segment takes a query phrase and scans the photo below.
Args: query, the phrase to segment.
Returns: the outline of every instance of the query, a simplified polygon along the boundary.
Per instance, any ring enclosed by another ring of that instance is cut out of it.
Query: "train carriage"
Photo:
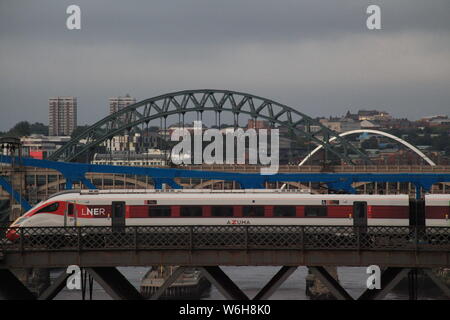
[[[12,224],[7,236],[11,240],[17,238],[16,227],[111,226],[116,230],[130,226],[226,226],[230,225],[241,226],[245,225],[284,226],[345,226],[362,228],[374,226],[391,226],[406,227],[411,225],[450,226],[448,218],[449,212],[450,195],[426,195],[424,203],[426,210],[416,208],[418,203],[410,204],[409,195],[359,195],[337,194],[310,194],[294,191],[272,190],[184,190],[72,190],[56,194],[35,206]]]

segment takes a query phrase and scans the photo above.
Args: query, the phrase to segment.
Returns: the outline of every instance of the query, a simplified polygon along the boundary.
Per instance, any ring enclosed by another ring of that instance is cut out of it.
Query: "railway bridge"
[[[77,265],[91,276],[115,299],[142,299],[141,295],[118,270],[118,266],[149,266],[153,265],[180,266],[150,299],[157,299],[180,275],[185,267],[198,267],[227,299],[268,299],[285,280],[300,266],[307,266],[337,299],[348,300],[353,299],[348,293],[327,271],[326,267],[379,265],[384,270],[381,276],[381,289],[366,290],[358,299],[381,299],[405,276],[411,277],[420,267],[450,299],[450,289],[429,270],[433,268],[450,268],[450,227],[397,227],[293,226],[244,226],[128,226],[118,230],[111,227],[34,227],[18,229],[19,238],[15,243],[4,239],[0,244],[0,294],[9,299],[52,299],[64,287],[69,276],[64,269],[59,276],[41,296],[36,297],[19,281],[11,270],[15,268],[66,268],[70,265]],[[254,297],[248,297],[223,271],[219,266],[280,266],[279,270]]]

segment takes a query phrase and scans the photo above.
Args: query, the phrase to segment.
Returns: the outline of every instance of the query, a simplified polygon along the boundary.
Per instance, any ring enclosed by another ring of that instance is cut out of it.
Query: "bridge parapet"
[[[56,257],[66,256],[70,260],[84,261],[89,265],[102,265],[106,263],[123,266],[153,264],[208,265],[207,258],[215,265],[218,260],[225,265],[306,265],[320,259],[324,265],[367,265],[366,262],[384,264],[423,265],[427,267],[450,267],[450,227],[426,227],[428,228],[373,226],[366,227],[340,226],[265,226],[250,225],[236,226],[128,226],[118,230],[111,227],[41,227],[19,228],[15,230],[19,238],[15,241],[1,240],[1,251],[5,255],[0,267],[16,263],[35,264],[49,263],[45,267],[58,266],[62,261]],[[46,257],[47,261],[35,257]],[[115,255],[114,261],[108,260]],[[1,232],[7,232],[6,227]],[[413,257],[418,257],[415,263]]]

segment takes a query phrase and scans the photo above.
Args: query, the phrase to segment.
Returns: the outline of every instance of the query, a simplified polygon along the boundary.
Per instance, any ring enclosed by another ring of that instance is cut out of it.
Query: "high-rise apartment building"
[[[128,94],[124,97],[114,97],[109,99],[110,109],[110,114],[112,114],[124,108],[129,105],[136,103],[136,99],[131,97]]]
[[[76,129],[77,125],[77,98],[73,97],[57,97],[49,99],[49,136],[70,136],[72,132]]]

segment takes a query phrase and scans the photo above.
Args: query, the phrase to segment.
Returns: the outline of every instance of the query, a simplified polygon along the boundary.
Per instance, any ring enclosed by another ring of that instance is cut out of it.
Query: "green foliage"
[[[364,141],[363,141],[361,145],[363,149],[378,149],[379,147],[378,141],[376,137],[372,136],[372,137]]]
[[[72,132],[71,137],[72,138],[74,138],[81,134],[83,131],[90,127],[89,125],[84,125],[82,126],[77,126],[77,128]]]
[[[30,135],[31,131],[30,130],[30,124],[26,121],[22,121],[18,123],[11,129],[6,133],[7,136],[18,137]]]
[[[30,133],[33,134],[48,135],[49,131],[49,130],[48,126],[47,126],[42,123],[37,122],[30,125]]]
[[[48,126],[38,122],[31,124],[29,122],[25,121],[21,121],[15,125],[9,130],[5,132],[0,132],[0,136],[7,136],[18,137],[27,136],[33,134],[49,135],[48,134]]]

